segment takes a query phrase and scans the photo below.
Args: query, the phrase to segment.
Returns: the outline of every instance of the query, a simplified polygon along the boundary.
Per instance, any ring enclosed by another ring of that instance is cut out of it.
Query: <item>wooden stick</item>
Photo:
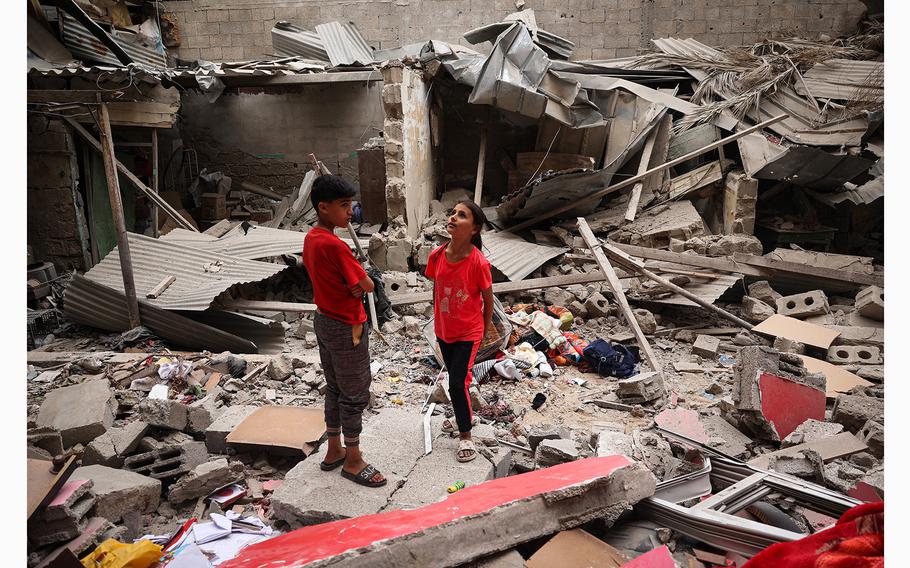
[[[641,174],[648,169],[648,165],[654,148],[659,128],[655,128],[648,137],[643,148],[638,170],[637,174]],[[630,222],[634,221],[644,185],[644,180],[635,183],[633,187],[632,192],[625,215],[625,219]]]
[[[152,128],[152,166],[151,189],[155,194],[159,194],[159,156],[157,134],[157,128]],[[159,222],[158,207],[154,204],[151,209],[152,217],[153,237],[159,238]]]
[[[153,299],[159,297],[176,279],[176,277],[172,275],[168,275],[158,284],[148,292],[146,293],[146,297]]]
[[[169,204],[159,195],[153,191],[143,183],[128,169],[118,160],[114,159],[116,169],[123,175],[138,189],[167,214],[182,228],[195,232],[200,232],[195,226],[185,219]],[[68,125],[72,128],[97,151],[103,153],[101,142],[100,142],[80,124],[71,118],[64,118]]]
[[[481,127],[480,143],[479,150],[474,195],[473,202],[480,206],[482,194],[482,188],[484,176],[487,139],[487,125],[486,120]]]
[[[598,264],[603,272],[624,315],[631,328],[640,347],[653,371],[657,372],[659,376],[663,379],[662,369],[643,332],[625,296],[621,283],[612,266],[599,245],[596,238],[583,217],[578,217],[578,226],[582,237],[593,253]]]
[[[102,142],[101,149],[104,163],[112,214],[117,234],[118,252],[127,304],[130,326],[134,328],[140,326],[140,315],[131,259],[118,178],[115,163],[114,148],[108,111],[106,103],[100,103],[99,116],[99,126]]]
[[[558,215],[574,209],[583,204],[600,199],[607,195],[634,184],[654,174],[706,153],[717,148],[789,117],[788,113],[784,113],[737,133],[712,143],[704,147],[653,168],[643,173],[597,191],[587,196],[542,214],[535,218],[504,229],[503,232],[516,232]]]
[[[733,322],[747,330],[751,330],[753,325],[702,299],[696,295],[649,271],[643,265],[620,250],[606,243],[599,244],[607,256],[623,268],[632,272],[636,272],[690,300],[710,311]]]

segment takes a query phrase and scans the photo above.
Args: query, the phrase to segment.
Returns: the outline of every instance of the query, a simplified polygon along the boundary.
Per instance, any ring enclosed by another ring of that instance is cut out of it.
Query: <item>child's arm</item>
[[[492,285],[482,291],[483,305],[484,328],[485,333],[492,328],[493,298]]]
[[[374,283],[371,278],[368,276],[358,282],[353,286],[349,289],[352,295],[357,298],[361,297],[365,293],[370,293],[374,291],[375,287]]]

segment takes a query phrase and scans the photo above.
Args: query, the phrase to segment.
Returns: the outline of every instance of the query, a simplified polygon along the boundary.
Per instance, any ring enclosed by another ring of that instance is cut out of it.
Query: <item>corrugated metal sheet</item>
[[[193,349],[205,349],[216,352],[225,350],[237,353],[257,353],[257,346],[247,339],[192,320],[180,314],[155,307],[145,300],[140,300],[140,317],[142,324],[160,337],[175,345]],[[130,329],[126,296],[121,292],[76,274],[64,291],[64,315],[69,321],[109,331],[120,332]]]
[[[547,261],[568,251],[568,247],[560,247],[544,246],[528,242],[513,233],[505,233],[487,232],[482,235],[484,253],[491,264],[511,281],[522,280]]]
[[[202,312],[176,312],[192,320],[218,329],[245,339],[253,343],[258,349],[258,353],[267,354],[274,354],[282,352],[285,346],[285,332],[282,323],[251,315],[219,310],[210,309]],[[214,349],[207,347],[205,348],[214,351]]]
[[[768,129],[795,143],[822,146],[859,146],[863,135],[868,131],[870,125],[868,117],[861,116],[847,120],[838,120],[826,123],[812,104],[789,87],[780,87],[774,95],[762,98],[758,110],[753,110],[748,113],[748,117],[757,123],[767,120],[782,113],[787,113],[790,117],[769,126]],[[662,38],[651,40],[663,53],[685,56],[696,55],[703,59],[726,59],[723,53],[693,39]],[[709,75],[705,70],[685,68],[696,80],[702,81]]]
[[[839,59],[831,59],[815,65],[803,75],[803,81],[797,81],[795,87],[798,94],[820,98],[827,98],[843,100],[880,102],[884,100],[884,62]]]
[[[272,44],[277,53],[281,55],[300,56],[319,61],[330,61],[322,39],[318,33],[306,30],[286,21],[278,21],[271,30]]]
[[[335,21],[316,26],[316,31],[321,39],[329,60],[333,66],[344,65],[370,65],[373,61],[373,50],[366,42],[353,22],[342,23]]]
[[[252,226],[245,235],[238,225],[220,238],[176,228],[160,238],[170,243],[179,243],[191,246],[201,251],[209,251],[251,260],[278,256],[286,254],[302,254],[305,232],[257,226]],[[353,248],[353,241],[348,238],[341,238],[348,246]],[[361,245],[366,251],[369,243],[361,238]]]
[[[261,281],[283,271],[288,266],[271,263],[259,262],[186,245],[128,232],[129,245],[137,294],[142,297],[170,274],[176,277],[175,282],[157,298],[147,301],[152,305],[165,309],[200,311],[207,309],[217,296],[235,284]],[[86,273],[87,278],[121,292],[124,290],[118,250],[116,246],[103,260]],[[223,263],[218,272],[206,272],[205,267],[218,261]]]
[[[119,65],[121,64],[114,54],[87,29],[74,18],[65,12],[59,11],[62,23],[62,39],[64,44],[73,53],[74,57],[90,61]],[[135,62],[158,68],[166,68],[166,54],[163,47],[159,49],[141,44],[137,41],[130,41],[130,33],[120,30],[115,30],[109,34]]]

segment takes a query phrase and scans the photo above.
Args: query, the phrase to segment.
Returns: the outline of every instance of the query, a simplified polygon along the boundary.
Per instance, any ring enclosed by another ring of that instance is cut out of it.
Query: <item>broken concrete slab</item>
[[[167,480],[176,478],[189,472],[198,465],[207,461],[208,453],[203,442],[190,441],[185,443],[174,445],[128,457],[124,461],[123,469],[158,479]]]
[[[741,303],[743,310],[743,317],[749,321],[756,323],[761,323],[776,314],[775,308],[761,300],[750,296],[742,296]]]
[[[243,478],[244,470],[243,464],[238,462],[230,463],[224,457],[215,460],[203,463],[197,466],[185,476],[181,478],[169,489],[167,498],[170,503],[177,504],[208,495],[217,489],[238,481]]]
[[[525,568],[525,560],[517,550],[514,549],[484,557],[472,563],[464,565],[464,568]]]
[[[140,418],[152,426],[168,429],[182,431],[187,428],[188,418],[188,410],[186,405],[176,400],[168,399],[156,399],[146,398],[140,402],[139,409],[139,414]]]
[[[769,305],[770,306],[775,306],[777,300],[783,296],[773,289],[768,281],[762,280],[748,285],[748,295]]]
[[[674,408],[661,411],[655,417],[655,423],[661,428],[668,431],[682,435],[701,443],[708,443],[708,436],[703,425],[700,421],[698,412],[692,409],[678,408]]]
[[[616,395],[628,403],[641,403],[648,402],[659,399],[666,395],[666,392],[663,379],[657,372],[651,371],[652,372],[640,373],[627,379],[623,379],[617,382],[617,386]]]
[[[793,454],[773,455],[769,458],[768,469],[780,473],[791,475],[812,481],[816,483],[823,484],[825,480],[824,463],[821,457],[817,452],[810,449],[805,449]]]
[[[880,398],[856,395],[842,394],[836,400],[832,412],[831,421],[842,424],[849,432],[858,433],[869,420],[881,420],[884,415],[884,401]]]
[[[884,328],[876,328],[836,325],[829,325],[827,329],[838,333],[837,337],[831,342],[835,345],[866,345],[884,348]]]
[[[604,457],[612,455],[623,455],[629,457],[634,457],[634,443],[631,436],[617,430],[603,430],[597,433],[595,456],[600,457]]]
[[[205,429],[205,439],[206,447],[210,453],[221,454],[226,452],[226,437],[244,420],[259,407],[248,405],[236,405],[227,407],[224,412],[219,415],[209,427]]]
[[[575,442],[570,439],[561,439],[549,439],[541,441],[535,451],[535,466],[537,469],[549,467],[557,464],[578,459],[579,455]]]
[[[720,341],[717,337],[701,334],[697,336],[692,348],[693,353],[707,359],[711,360],[716,359],[720,348]]]
[[[733,425],[728,422],[721,416],[709,416],[700,418],[708,437],[707,445],[712,448],[734,457],[740,457],[746,453],[747,447],[752,444],[752,440]]]
[[[812,419],[808,419],[782,440],[781,447],[785,448],[801,444],[813,442],[835,436],[843,431],[844,427],[840,424],[828,422]]]
[[[27,445],[36,447],[46,451],[51,456],[59,455],[64,453],[64,449],[62,437],[56,429],[48,427],[38,427],[36,428],[30,428],[27,432]]]
[[[812,442],[805,443],[761,455],[749,461],[748,464],[760,468],[767,468],[771,457],[783,455],[794,455],[805,450],[810,450],[819,454],[825,463],[835,459],[866,451],[867,445],[849,432],[843,432],[832,437],[819,439]]]
[[[387,506],[381,510],[385,511],[399,509],[413,509],[447,499],[447,487],[458,481],[463,481],[468,488],[496,477],[494,467],[489,460],[480,455],[470,462],[460,463],[454,458],[458,448],[458,438],[438,433],[433,442],[433,449],[431,453],[418,459],[409,473],[405,482],[391,497]],[[440,432],[441,417],[436,417],[440,419],[432,431]]]
[[[668,248],[671,237],[685,241],[707,233],[704,221],[690,201],[684,200],[667,205],[658,207],[648,213],[639,216],[631,223],[609,234],[609,239],[613,241],[652,248]]]
[[[160,501],[161,481],[140,474],[99,465],[91,465],[77,468],[69,480],[91,479],[96,499],[95,510],[96,514],[113,522],[119,521],[126,513],[133,511],[144,513],[151,512],[157,509]]]
[[[86,444],[102,434],[113,425],[115,414],[116,402],[107,379],[96,379],[73,385],[52,390],[47,395],[39,410],[36,420],[36,426],[52,428],[60,432],[64,446],[69,447],[78,443]]]
[[[884,426],[876,419],[869,419],[859,432],[859,438],[869,447],[869,451],[878,459],[884,459],[884,443],[885,439],[884,430]]]
[[[422,416],[396,408],[382,408],[378,415],[366,418],[360,440],[362,450],[367,456],[367,460],[383,473],[389,482],[381,488],[366,488],[339,477],[338,472],[324,472],[319,469],[319,453],[297,464],[285,475],[285,482],[272,495],[272,503],[276,517],[294,526],[303,526],[376,513],[385,507],[394,493],[424,455]],[[433,418],[433,431],[440,431],[442,418],[438,416]],[[340,481],[346,481],[343,492],[338,491]],[[457,480],[445,480],[450,483]]]
[[[357,519],[343,520],[304,528],[246,548],[234,559],[222,564],[222,568],[237,568],[254,564],[265,565],[278,561],[293,565],[387,568],[409,565],[445,567],[457,566],[545,535],[572,528],[595,518],[603,518],[609,526],[622,512],[641,499],[654,493],[654,477],[646,468],[621,456],[580,460],[515,476],[489,481],[454,493],[444,501],[413,510],[399,510]],[[438,547],[441,538],[460,544],[456,547]],[[356,523],[358,530],[347,530]]]
[[[191,434],[203,434],[212,423],[226,408],[220,405],[219,398],[221,396],[222,390],[216,387],[209,392],[206,396],[188,405],[187,410],[187,420],[186,431]]]
[[[148,423],[138,420],[119,428],[111,428],[88,445],[83,456],[83,465],[99,464],[111,467],[121,467],[125,456],[135,450],[148,428]]]

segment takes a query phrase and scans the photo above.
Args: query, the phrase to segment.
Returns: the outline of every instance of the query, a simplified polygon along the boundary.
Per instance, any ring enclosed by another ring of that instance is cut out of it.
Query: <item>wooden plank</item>
[[[773,276],[774,272],[786,273],[791,276],[801,276],[839,282],[843,282],[860,285],[869,285],[884,286],[884,280],[882,276],[873,274],[866,274],[842,270],[836,270],[774,259],[763,256],[748,255],[736,252],[733,256],[734,261],[752,266],[770,270]]]
[[[584,284],[604,281],[604,275],[598,271],[593,273],[582,273],[509,282],[493,283],[493,294],[502,294],[554,287],[562,287],[577,284]],[[432,292],[416,292],[404,294],[389,295],[389,300],[393,306],[432,302]]]
[[[52,501],[55,494],[66,482],[75,470],[77,466],[76,461],[76,456],[71,456],[61,466],[59,470],[55,471],[53,461],[31,459],[27,459],[27,518],[31,517],[34,513]]]
[[[103,91],[83,90],[61,90],[39,89],[29,89],[27,93],[27,104],[69,104],[74,103],[97,104],[99,95],[102,102],[154,102],[155,99],[139,93],[135,89]]]
[[[731,273],[762,278],[767,278],[771,277],[771,272],[761,268],[737,262],[726,257],[709,257],[698,255],[677,253],[670,251],[632,245],[610,242],[611,246],[633,256],[645,259],[662,261]]]
[[[641,158],[637,172],[638,176],[648,170],[648,168],[657,137],[659,129],[655,128],[651,133],[646,140],[645,145],[642,151]],[[634,221],[640,200],[645,179],[636,183],[633,187],[632,192],[625,215],[625,219],[630,222]]]
[[[790,116],[785,113],[769,119],[756,125],[715,142],[690,153],[650,169],[642,174],[631,177],[625,180],[594,192],[585,197],[554,209],[537,217],[505,229],[508,232],[517,232],[558,215],[574,209],[582,204],[601,199],[605,196],[630,186],[654,174],[706,153],[749,134],[763,129]]]
[[[98,115],[99,123],[99,129],[102,145],[102,153],[113,219],[117,235],[118,251],[127,305],[130,327],[135,328],[141,325],[140,314],[128,241],[118,176],[115,164],[114,149],[109,117],[106,103],[101,103]]]
[[[474,197],[473,199],[474,203],[480,205],[481,201],[483,180],[484,180],[488,125],[486,121],[481,126],[480,140],[478,156],[478,160],[475,179]]]
[[[671,179],[668,197],[669,200],[680,198],[709,185],[717,182],[723,179],[723,173],[720,161],[716,160],[691,171]]]
[[[588,246],[592,251],[598,264],[605,275],[608,282],[613,291],[613,295],[633,332],[641,350],[652,369],[663,379],[663,373],[659,362],[639,325],[637,320],[626,298],[621,284],[618,277],[594,235],[591,231],[583,217],[578,217],[578,230]]]
[[[751,466],[767,470],[771,456],[792,456],[804,450],[813,450],[819,453],[823,461],[827,462],[867,450],[868,446],[850,432],[843,432],[832,437],[827,437],[761,455],[747,462]]]
[[[176,279],[176,277],[172,275],[168,275],[158,284],[146,293],[146,297],[153,299],[158,298]]]
[[[155,194],[159,194],[159,153],[157,135],[157,128],[152,128],[152,141],[151,139],[152,157],[152,166],[151,189]],[[154,239],[159,237],[159,214],[158,208],[154,203],[151,207],[153,234]]]
[[[221,304],[223,308],[230,310],[245,311],[260,311],[267,312],[272,311],[294,313],[305,313],[314,312],[316,309],[316,304],[273,301],[241,300],[239,299],[226,301]]]

